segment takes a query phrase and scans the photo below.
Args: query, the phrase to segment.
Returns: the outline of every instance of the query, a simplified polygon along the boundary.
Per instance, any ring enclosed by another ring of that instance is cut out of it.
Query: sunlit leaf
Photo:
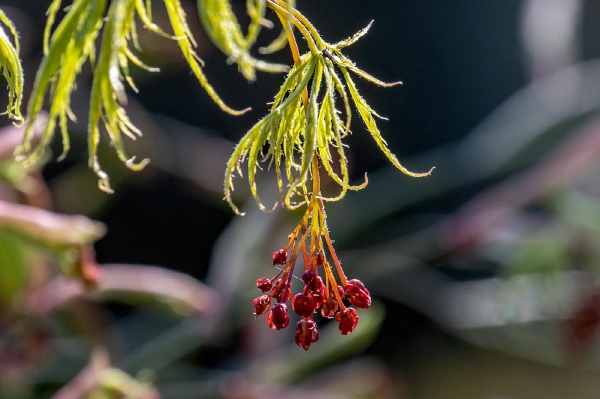
[[[338,195],[320,198],[329,201],[336,201],[344,197],[348,190],[360,190],[366,186],[367,180],[361,185],[350,185],[347,160],[344,150],[343,138],[350,133],[350,125],[352,118],[351,100],[375,141],[393,165],[409,176],[420,177],[429,175],[431,170],[425,173],[414,173],[402,166],[395,156],[389,149],[378,128],[374,118],[379,116],[359,94],[350,74],[352,72],[374,84],[386,87],[395,86],[400,82],[385,83],[359,69],[341,53],[341,49],[354,43],[366,34],[371,24],[350,38],[333,45],[324,42],[310,23],[300,14],[282,0],[268,3],[279,14],[281,22],[290,21],[302,32],[311,50],[299,59],[275,97],[271,111],[251,129],[237,146],[228,164],[225,179],[225,197],[235,212],[240,212],[230,199],[233,188],[233,173],[237,170],[241,176],[241,164],[248,156],[248,177],[252,194],[262,210],[273,209],[264,207],[259,198],[256,187],[256,169],[260,166],[259,151],[268,145],[268,151],[263,161],[275,166],[279,190],[283,204],[289,209],[294,209],[305,203],[304,199],[296,203],[295,197],[302,198],[309,194],[306,189],[315,153],[328,175],[342,188]],[[336,107],[335,99],[339,96],[343,101],[345,122]],[[284,183],[281,171],[282,166],[285,170],[288,190],[284,193]],[[333,151],[337,152],[339,168],[333,166]],[[301,96],[306,90],[305,99]],[[336,69],[341,73],[342,81]],[[310,96],[307,90],[310,84]],[[324,82],[325,90],[321,90]]]
[[[254,0],[248,1],[248,10],[251,19],[247,36],[244,35],[233,11],[229,0],[205,0],[197,2],[200,17],[206,32],[216,46],[229,57],[229,62],[237,64],[240,71],[247,80],[255,80],[256,70],[275,73],[289,71],[289,66],[269,63],[252,57],[249,51],[251,47],[255,42],[260,30],[261,19],[263,19],[265,10],[265,0]]]
[[[137,92],[129,71],[129,62],[152,73],[159,70],[145,65],[131,48],[131,44],[139,50],[136,22],[136,15],[147,30],[176,41],[194,74],[211,98],[225,111],[235,115],[245,112],[232,109],[223,102],[209,83],[201,68],[202,62],[194,51],[195,42],[186,21],[185,14],[179,0],[164,0],[174,35],[170,35],[152,22],[151,0],[114,0],[109,3],[105,0],[74,0],[63,19],[52,33],[52,26],[63,1],[54,0],[49,7],[47,24],[44,36],[44,57],[37,74],[28,107],[29,119],[23,141],[16,151],[16,158],[28,166],[37,162],[51,141],[57,124],[60,129],[63,145],[62,159],[67,154],[69,147],[68,120],[77,120],[70,107],[71,96],[76,87],[76,79],[83,65],[89,60],[94,70],[90,106],[90,118],[88,124],[89,165],[99,177],[99,188],[106,192],[112,192],[107,174],[101,169],[97,154],[100,137],[100,120],[102,120],[118,156],[130,169],[141,170],[149,161],[145,159],[138,163],[126,155],[123,134],[133,139],[142,135],[129,118],[124,108],[127,103],[124,81]],[[49,92],[51,96],[49,119],[39,144],[32,150],[33,126],[44,105],[44,100]],[[96,49],[97,38],[102,28],[102,39],[100,50]]]
[[[0,69],[8,84],[9,93],[6,114],[17,123],[20,124],[24,121],[20,110],[21,105],[23,85],[23,73],[19,57],[19,41],[17,32],[14,26],[4,13],[0,9],[0,20],[10,31],[14,40],[14,46],[2,27],[0,27]]]

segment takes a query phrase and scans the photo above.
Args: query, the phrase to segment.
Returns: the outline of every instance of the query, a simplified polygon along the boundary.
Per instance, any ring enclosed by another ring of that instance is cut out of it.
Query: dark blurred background
[[[600,94],[600,0],[414,1],[298,0],[298,7],[330,43],[346,38],[375,20],[369,33],[345,52],[360,68],[385,81],[401,80],[403,85],[385,90],[360,80],[359,89],[377,112],[390,119],[378,124],[391,149],[409,170],[422,171],[437,166],[431,178],[412,179],[391,168],[357,117],[348,141],[351,172],[357,182],[368,171],[371,182],[363,192],[350,192],[342,202],[330,205],[330,231],[350,274],[364,281],[385,310],[377,330],[346,357],[341,369],[327,367],[341,359],[334,353],[284,383],[353,378],[352,365],[373,365],[382,387],[365,393],[341,391],[338,397],[518,399],[533,398],[596,398],[600,362],[594,341],[587,346],[582,359],[573,360],[564,352],[569,330],[565,323],[597,288],[600,183],[597,178]],[[261,74],[249,84],[203,34],[193,1],[183,1],[210,82],[229,106],[254,109],[240,118],[225,114],[206,96],[173,43],[141,31],[142,59],[162,72],[131,71],[140,93],[129,92],[128,114],[145,136],[128,144],[130,154],[153,160],[144,171],[133,174],[120,164],[110,148],[101,149],[101,160],[114,183],[115,195],[108,196],[96,189],[96,178],[86,165],[86,116],[91,74],[86,64],[72,102],[80,123],[71,125],[73,148],[64,162],[49,161],[43,170],[57,212],[82,214],[105,223],[109,233],[94,245],[98,262],[156,265],[188,274],[217,289],[230,290],[225,308],[234,327],[220,340],[184,358],[195,368],[188,382],[208,370],[237,370],[249,364],[282,345],[260,319],[252,327],[252,282],[267,273],[270,253],[280,247],[298,214],[259,214],[242,179],[237,179],[236,200],[249,214],[241,219],[222,200],[222,175],[233,144],[263,115],[282,81],[282,76]],[[48,0],[0,1],[0,5],[20,30],[28,92],[41,57],[43,27]],[[108,306],[123,353],[168,333],[173,322],[114,301]],[[211,397],[193,384],[180,389],[159,373],[158,384],[166,398]],[[285,49],[267,59],[290,64],[291,56]],[[268,198],[274,191],[268,173],[259,186]],[[266,45],[280,33],[264,29],[259,45]],[[169,25],[161,5],[154,14],[159,26]],[[233,2],[242,17],[245,2]],[[290,363],[305,354],[293,352]]]

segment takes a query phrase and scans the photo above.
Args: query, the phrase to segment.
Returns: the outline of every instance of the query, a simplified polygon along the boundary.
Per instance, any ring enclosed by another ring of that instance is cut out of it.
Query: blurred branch
[[[504,222],[513,214],[523,207],[555,190],[567,185],[600,162],[600,120],[596,119],[576,135],[570,136],[561,143],[539,163],[500,184],[482,192],[443,222],[439,229],[444,248],[452,249],[475,244],[486,236],[488,232]]]
[[[136,298],[153,298],[167,303],[177,310],[191,311],[200,314],[213,314],[217,308],[218,296],[213,290],[188,275],[154,266],[126,265],[103,265],[102,270],[102,277],[93,289],[86,289],[79,281],[61,276],[57,277],[42,289],[32,294],[29,305],[32,310],[37,313],[48,314],[73,298],[84,297],[96,300],[112,299],[117,297],[124,302]]]
[[[86,289],[79,281],[60,276],[44,287],[31,295],[28,306],[34,313],[47,314],[73,299],[84,298],[95,300],[105,300],[117,297],[120,302],[154,302],[158,304],[168,304],[172,310],[182,313],[194,312],[197,317],[188,317],[174,328],[143,344],[118,363],[126,371],[135,372],[143,368],[149,368],[158,371],[196,349],[214,332],[214,315],[220,311],[220,298],[217,292],[191,277],[185,274],[164,269],[154,266],[124,265],[106,265],[102,268],[103,276],[93,289]]]
[[[158,373],[163,369],[185,356],[203,346],[213,335],[215,331],[215,324],[213,319],[188,318],[175,327],[155,338],[143,344],[140,348],[129,354],[119,363],[119,367],[127,371],[133,372],[145,368],[149,368]]]
[[[32,239],[49,245],[66,246],[73,246],[92,243],[102,237],[106,231],[105,227],[102,223],[93,221],[83,216],[77,215],[65,215],[53,213],[48,211],[27,206],[0,201],[0,227],[4,227],[20,233]]]
[[[103,265],[103,276],[96,289],[90,292],[91,297],[102,299],[120,297],[124,302],[129,297],[137,295],[147,297],[159,297],[161,301],[165,301],[177,309],[191,311],[198,314],[211,315],[215,313],[218,308],[219,298],[218,294],[213,290],[187,274],[177,272],[154,266],[124,265]]]

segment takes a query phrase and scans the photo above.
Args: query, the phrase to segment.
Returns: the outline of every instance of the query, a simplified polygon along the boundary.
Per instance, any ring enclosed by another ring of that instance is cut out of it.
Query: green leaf
[[[88,126],[89,164],[99,178],[99,188],[106,192],[111,192],[108,175],[101,169],[97,154],[100,137],[100,120],[102,120],[119,158],[132,170],[141,170],[149,161],[145,159],[138,163],[126,154],[123,134],[133,139],[142,135],[128,117],[124,107],[127,101],[123,80],[137,91],[129,73],[129,62],[143,69],[154,72],[159,70],[143,63],[129,47],[130,42],[139,50],[135,19],[136,14],[147,29],[157,34],[176,40],[193,72],[210,97],[225,111],[235,115],[242,114],[248,110],[237,111],[229,107],[223,102],[209,83],[201,68],[202,62],[193,50],[195,43],[186,21],[185,14],[179,0],[164,0],[175,37],[170,35],[152,22],[151,0],[112,0],[105,16],[107,0],[74,0],[66,15],[51,34],[56,15],[62,4],[62,0],[53,0],[48,11],[48,19],[44,35],[44,57],[37,73],[28,108],[29,119],[22,143],[15,152],[17,159],[27,167],[38,162],[53,137],[57,123],[61,132],[63,144],[62,159],[69,149],[68,119],[75,120],[70,105],[71,95],[76,86],[76,79],[84,63],[89,60],[94,69]],[[33,129],[35,121],[41,111],[48,91],[52,98],[49,114],[49,119],[39,144],[32,150]],[[103,27],[101,47],[96,61],[96,40]]]
[[[75,78],[81,67],[93,50],[93,43],[102,24],[102,18],[106,4],[105,0],[91,2],[84,0],[75,0],[49,41],[48,50],[38,70],[28,106],[28,112],[29,118],[22,143],[16,150],[17,159],[21,160],[26,166],[32,165],[38,161],[49,144],[53,136],[57,118],[60,120],[61,132],[63,140],[63,157],[69,149],[69,139],[66,129],[66,123],[67,117],[74,118],[70,108],[70,96],[75,87]],[[31,145],[34,123],[42,109],[45,96],[52,84],[53,99],[47,124],[38,146],[31,153]],[[60,6],[60,2],[56,1],[51,4],[49,11],[49,26],[53,21],[56,10]]]
[[[318,104],[317,100],[320,90],[323,73],[323,61],[317,57],[315,63],[316,64],[315,71],[312,78],[311,94],[310,95],[306,113],[306,125],[304,129],[301,165],[299,176],[293,181],[289,190],[286,196],[285,203],[288,208],[292,209],[296,207],[291,204],[291,196],[295,193],[295,189],[306,182],[308,173],[317,144],[318,136]]]
[[[278,51],[286,47],[288,43],[287,35],[285,29],[282,29],[281,33],[275,40],[265,47],[261,47],[258,49],[259,53],[264,54],[270,54]],[[295,8],[295,4],[296,4],[295,0],[287,0],[286,3],[289,9]],[[288,18],[288,26],[289,24],[291,29],[294,26],[290,23],[291,15]]]
[[[301,100],[302,93],[305,89],[313,76],[317,61],[312,56],[307,56],[301,65],[291,70],[286,81],[276,96],[271,112],[252,127],[236,146],[232,155],[228,162],[225,175],[225,198],[235,212],[239,214],[239,210],[233,203],[231,195],[234,188],[233,183],[234,173],[237,169],[239,175],[242,175],[240,166],[248,155],[248,178],[252,193],[259,207],[266,211],[273,209],[264,207],[257,193],[255,177],[259,162],[259,152],[267,142],[271,147],[267,155],[274,162],[278,171],[282,150],[282,143],[286,151],[293,150],[294,146],[299,143],[299,125],[298,120],[304,119],[304,113]],[[294,167],[291,157],[286,157],[286,168],[290,181],[297,181],[291,178],[291,171]],[[282,125],[293,127],[290,129],[282,129]],[[280,181],[280,193],[282,188]]]
[[[23,73],[19,57],[19,44],[18,35],[14,26],[1,9],[0,11],[0,20],[10,31],[14,39],[14,46],[10,41],[4,30],[0,26],[0,69],[8,84],[9,90],[9,97],[6,112],[10,118],[16,121],[20,125],[23,121],[20,109],[22,99],[23,81]]]
[[[198,2],[198,9],[201,20],[207,34],[213,42],[223,53],[229,57],[229,62],[237,64],[240,71],[245,78],[251,81],[255,80],[257,70],[274,73],[288,72],[289,66],[269,63],[252,57],[249,50],[254,43],[260,30],[260,26],[265,10],[265,0],[254,0],[248,1],[248,9],[251,19],[247,36],[244,35],[228,0],[203,0]]]
[[[429,171],[424,173],[415,173],[410,171],[403,166],[389,149],[386,142],[381,135],[373,116],[378,116],[367,103],[359,94],[357,89],[346,67],[338,65],[346,81],[351,96],[358,111],[368,130],[371,134],[376,143],[393,165],[407,175],[414,177],[422,177],[429,176],[434,168]]]
[[[133,139],[142,133],[132,123],[121,105],[127,102],[124,85],[121,80],[121,71],[126,70],[127,58],[126,59],[127,37],[131,31],[133,23],[133,15],[135,4],[135,0],[115,0],[111,4],[103,34],[101,47],[94,73],[90,104],[90,114],[88,127],[89,165],[95,172],[99,178],[99,188],[106,192],[112,192],[107,174],[100,168],[97,156],[97,151],[100,137],[99,124],[101,117],[104,121],[104,124],[119,158],[130,168],[134,170],[142,170],[149,161],[147,158],[139,163],[134,163],[135,157],[127,158],[121,132]]]

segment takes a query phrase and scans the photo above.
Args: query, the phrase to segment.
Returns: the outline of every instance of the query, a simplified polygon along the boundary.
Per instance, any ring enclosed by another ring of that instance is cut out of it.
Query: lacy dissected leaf
[[[89,165],[99,177],[99,188],[106,192],[112,192],[107,174],[102,171],[97,156],[100,134],[100,120],[102,120],[119,158],[131,169],[140,170],[147,164],[148,160],[137,163],[126,155],[123,134],[133,139],[141,134],[128,117],[124,107],[127,102],[124,80],[137,92],[129,73],[129,62],[147,71],[159,71],[144,64],[130,48],[131,43],[139,51],[135,17],[139,18],[146,29],[176,41],[195,75],[210,97],[224,110],[232,114],[239,114],[245,112],[233,110],[222,101],[208,82],[201,69],[202,62],[193,50],[195,43],[186,21],[185,14],[179,0],[164,0],[174,35],[169,35],[152,22],[151,0],[112,0],[107,12],[108,0],[74,0],[65,16],[52,33],[52,27],[63,0],[53,0],[48,10],[48,19],[44,35],[44,57],[37,73],[28,108],[29,119],[22,143],[16,150],[16,157],[27,166],[37,162],[51,141],[58,123],[63,143],[63,158],[69,150],[68,119],[75,120],[70,104],[72,92],[76,89],[76,79],[84,63],[89,60],[94,70],[88,127]],[[32,149],[32,136],[34,123],[41,111],[48,92],[51,97],[48,123],[38,145]],[[96,40],[103,26],[100,50],[96,50]]]
[[[19,124],[23,122],[23,118],[20,109],[22,99],[23,81],[23,73],[19,57],[19,42],[18,35],[14,26],[1,9],[0,11],[0,20],[10,31],[14,39],[14,47],[3,28],[0,26],[0,69],[8,84],[9,91],[8,102],[6,112],[10,118],[14,120]]]
[[[239,143],[229,161],[225,177],[225,197],[235,212],[239,211],[232,202],[233,174],[236,169],[241,176],[241,163],[248,159],[248,177],[252,194],[262,210],[270,210],[262,205],[256,189],[256,169],[260,167],[258,163],[267,161],[275,166],[280,196],[285,206],[292,210],[303,204],[294,202],[294,196],[305,197],[309,194],[306,189],[313,156],[317,156],[327,173],[341,188],[341,193],[332,197],[322,197],[323,200],[336,201],[342,198],[348,190],[360,190],[366,186],[367,180],[362,184],[355,186],[349,184],[349,174],[343,139],[349,133],[352,114],[352,102],[378,146],[392,163],[405,174],[415,177],[427,176],[432,172],[414,173],[405,168],[389,149],[376,124],[375,117],[380,117],[359,94],[350,72],[378,85],[388,87],[399,83],[385,83],[359,69],[341,53],[341,49],[354,43],[367,32],[371,24],[350,38],[333,45],[324,42],[313,27],[295,10],[286,11],[284,0],[275,0],[276,4],[271,4],[280,15],[282,22],[288,19],[296,25],[306,38],[311,51],[303,56],[297,66],[292,69],[274,100],[271,112],[256,124]],[[345,111],[341,114],[336,107],[336,98],[341,98]],[[284,195],[284,184],[281,170],[282,166],[289,185]],[[267,154],[260,160],[264,146],[268,146]],[[325,90],[321,90],[324,82]],[[310,95],[307,90],[310,85]]]
[[[22,144],[17,149],[17,158],[23,160],[26,165],[34,164],[41,156],[52,139],[58,119],[63,141],[63,157],[69,149],[69,138],[67,130],[67,118],[74,119],[70,104],[71,93],[75,88],[75,79],[82,65],[94,52],[94,42],[101,27],[106,4],[106,0],[93,1],[81,0],[75,0],[68,12],[55,31],[45,46],[48,50],[38,70],[28,106],[29,119]],[[52,91],[52,100],[47,124],[39,144],[32,152],[30,147],[34,123],[43,106],[45,96],[48,91]],[[56,11],[61,4],[61,0],[55,0],[51,5],[49,11],[50,18],[49,23],[53,22]]]
[[[432,170],[424,173],[415,173],[410,171],[403,166],[389,149],[378,128],[375,121],[374,116],[380,117],[367,103],[359,94],[357,89],[347,69],[343,66],[338,65],[341,70],[343,75],[346,80],[350,94],[358,111],[368,130],[371,134],[376,143],[393,165],[407,175],[414,177],[424,177],[430,175]]]
[[[247,0],[247,6],[250,22],[247,35],[244,35],[233,11],[229,0],[203,0],[198,2],[199,15],[207,34],[213,42],[223,53],[229,57],[229,61],[237,64],[240,71],[247,80],[255,80],[256,70],[275,73],[288,71],[289,67],[285,65],[269,63],[255,58],[250,54],[250,48],[255,42],[260,30],[261,22],[264,17],[266,0]]]
[[[261,209],[269,210],[262,205],[257,192],[255,177],[259,162],[260,153],[266,142],[270,144],[269,152],[265,155],[275,163],[278,175],[280,177],[281,153],[281,146],[286,147],[286,153],[291,152],[302,145],[300,130],[304,130],[305,111],[302,102],[302,94],[312,78],[317,62],[311,55],[307,55],[301,65],[292,69],[283,85],[277,94],[270,113],[253,126],[237,145],[228,163],[225,175],[225,197],[235,212],[239,213],[238,209],[233,203],[231,196],[233,189],[233,174],[237,170],[239,175],[242,176],[241,165],[248,157],[248,177],[252,193]],[[292,176],[294,170],[298,169],[291,156],[285,156],[285,166],[288,179],[296,181]],[[283,187],[279,177],[279,187],[282,194]]]
[[[248,108],[241,110],[235,110],[226,105],[222,99],[218,95],[214,89],[208,82],[208,80],[202,71],[201,67],[203,63],[193,49],[197,45],[187,23],[185,13],[181,5],[179,0],[164,0],[172,27],[177,41],[183,54],[191,68],[194,74],[211,98],[221,109],[230,114],[235,115],[241,115],[250,109]]]
[[[264,54],[270,54],[278,51],[286,47],[288,43],[287,34],[285,29],[282,29],[281,33],[275,40],[265,47],[261,47],[258,49],[259,53]],[[288,0],[284,2],[287,3],[287,8],[290,10],[295,8],[296,0]],[[290,28],[294,26],[289,22],[289,17],[288,20],[288,25],[291,25]]]
[[[308,172],[310,168],[313,156],[317,145],[318,135],[322,133],[318,128],[319,110],[318,97],[323,76],[323,60],[319,58],[315,58],[315,70],[312,79],[310,95],[305,116],[306,118],[306,124],[303,133],[303,140],[301,151],[301,165],[298,178],[291,183],[291,187],[286,196],[286,204],[290,204],[290,200],[295,188],[305,183]]]
[[[110,192],[111,190],[108,177],[100,167],[97,156],[97,149],[100,137],[99,124],[102,119],[115,149],[120,159],[129,167],[135,170],[140,170],[150,161],[146,159],[138,164],[134,163],[135,157],[129,159],[126,155],[121,133],[133,139],[141,133],[129,119],[124,109],[120,104],[127,104],[125,88],[122,82],[122,71],[128,79],[128,53],[126,36],[131,32],[133,24],[133,12],[136,3],[132,0],[113,0],[109,10],[107,20],[103,34],[101,47],[94,73],[90,103],[89,130],[89,163],[99,178],[99,186],[103,191]]]

